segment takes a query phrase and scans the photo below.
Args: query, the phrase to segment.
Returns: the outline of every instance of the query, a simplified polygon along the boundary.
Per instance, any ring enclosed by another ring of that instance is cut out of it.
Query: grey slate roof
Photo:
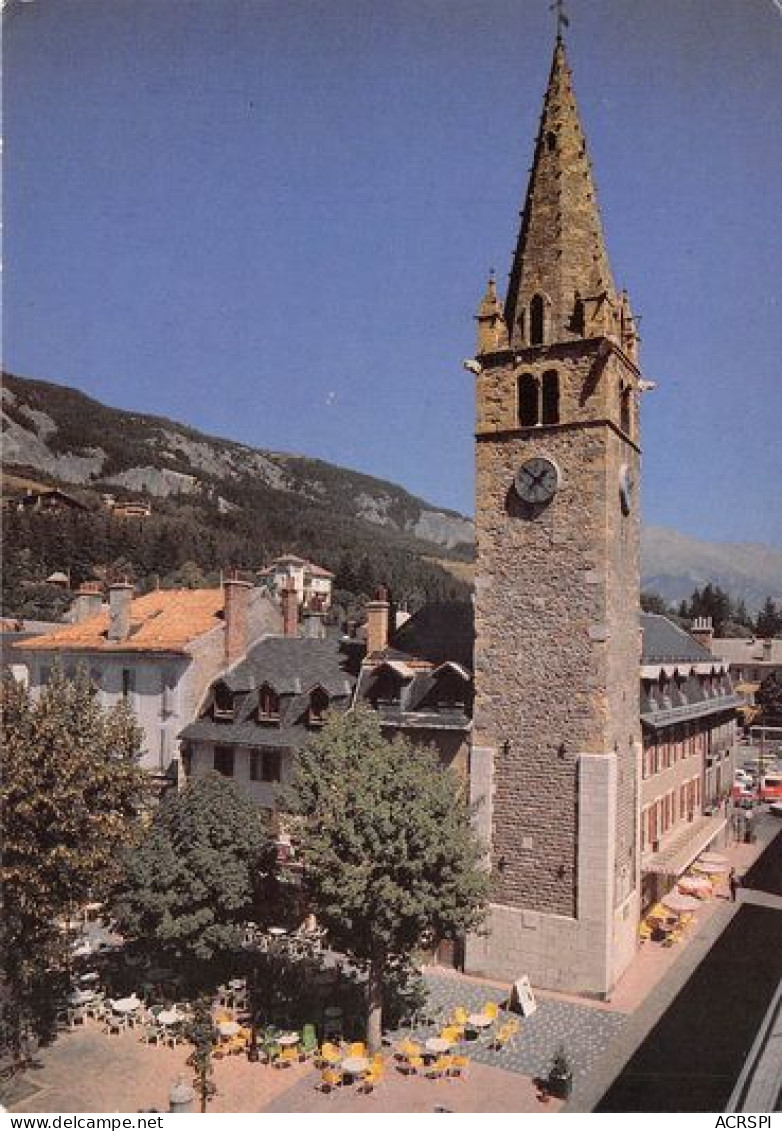
[[[425,660],[437,665],[447,660],[455,661],[472,673],[473,667],[473,652],[475,635],[473,606],[471,602],[444,602],[425,605],[415,614],[392,636],[392,649]]]
[[[711,652],[697,642],[686,632],[662,614],[641,613],[641,624],[643,635],[642,660],[644,665],[659,662],[685,661],[694,663],[705,662],[717,662]]]
[[[312,733],[306,722],[310,691],[317,686],[322,686],[329,696],[333,709],[344,710],[349,704],[355,682],[349,658],[341,651],[339,639],[321,639],[270,636],[263,639],[249,651],[246,658],[212,685],[223,682],[233,693],[234,719],[225,720],[213,717],[211,697],[202,716],[184,728],[179,737],[185,740],[264,748],[300,748]],[[258,690],[266,682],[280,697],[280,724],[260,723],[257,718]]]

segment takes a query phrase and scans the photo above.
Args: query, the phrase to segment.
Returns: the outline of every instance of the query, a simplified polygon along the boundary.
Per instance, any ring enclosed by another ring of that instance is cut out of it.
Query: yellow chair
[[[470,1058],[463,1054],[456,1054],[451,1057],[452,1062],[451,1064],[450,1075],[455,1078],[465,1078],[470,1064]]]
[[[283,1068],[288,1067],[298,1063],[298,1050],[294,1047],[283,1047],[274,1062],[275,1068]]]
[[[483,1015],[489,1018],[493,1021],[496,1021],[499,1015],[499,1007],[497,1003],[492,1001],[489,1001],[484,1004],[482,1011]]]
[[[453,1057],[448,1054],[442,1054],[427,1068],[426,1075],[431,1078],[441,1078],[448,1075],[451,1069],[453,1062]]]
[[[401,1041],[397,1047],[398,1054],[404,1057],[411,1055],[419,1054],[421,1051],[421,1046],[409,1038],[406,1038]]]
[[[649,923],[644,920],[639,925],[639,936],[641,943],[648,942],[651,938],[653,930]]]
[[[366,1046],[364,1042],[354,1042],[349,1045],[348,1056],[351,1058],[366,1058]]]
[[[497,1051],[501,1050],[512,1041],[515,1034],[505,1023],[499,1027],[496,1032],[491,1043],[491,1047]]]
[[[333,1068],[326,1068],[321,1072],[320,1090],[332,1094],[336,1088],[341,1087],[343,1083],[343,1075],[341,1071]]]
[[[399,1067],[402,1072],[407,1075],[416,1074],[425,1068],[425,1063],[423,1057],[418,1054],[411,1054],[406,1059]]]
[[[442,1040],[445,1040],[452,1044],[458,1043],[463,1035],[463,1029],[461,1030],[455,1026],[450,1025],[442,1028],[439,1035]]]
[[[324,1066],[331,1067],[338,1064],[342,1058],[340,1050],[338,1046],[330,1042],[324,1042],[321,1048],[318,1061],[319,1066]]]
[[[384,1064],[381,1054],[376,1054],[373,1058],[370,1068],[364,1073],[358,1090],[368,1094],[371,1091],[380,1083],[383,1078],[384,1072]]]

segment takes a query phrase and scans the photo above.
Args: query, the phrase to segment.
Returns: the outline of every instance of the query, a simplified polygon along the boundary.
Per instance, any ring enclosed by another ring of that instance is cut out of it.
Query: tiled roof
[[[641,626],[643,630],[642,663],[647,666],[659,662],[684,661],[694,663],[714,662],[714,656],[704,647],[695,641],[689,634],[666,617],[659,614],[641,613]]]
[[[313,577],[330,578],[335,577],[334,573],[313,563],[308,563],[305,571],[312,575]]]
[[[462,602],[445,602],[426,604],[394,633],[392,643],[395,650],[410,656],[428,661],[436,665],[448,660],[458,663],[469,672],[473,671],[474,615],[472,603]]]
[[[350,693],[355,677],[349,670],[346,655],[342,652],[339,638],[318,639],[303,637],[267,636],[250,649],[245,659],[227,674],[225,681],[233,691],[244,691],[258,688],[265,682],[269,683],[278,694],[306,693],[317,684],[323,686],[329,694]]]
[[[106,610],[78,624],[66,625],[52,632],[25,641],[23,647],[29,650],[67,651],[72,650],[111,652],[183,652],[191,642],[223,623],[222,612],[224,601],[222,589],[197,590],[159,590],[134,599],[131,604],[129,637],[122,641],[107,640],[109,614]]]
[[[345,710],[349,704],[355,680],[349,660],[340,649],[340,641],[334,638],[318,639],[299,637],[268,636],[254,646],[245,659],[218,681],[226,684],[233,693],[234,716],[229,721],[213,718],[210,702],[202,716],[183,730],[179,737],[189,740],[257,747],[282,747],[298,749],[313,732],[305,725],[310,691],[317,686],[322,686],[329,696],[333,710]],[[257,721],[258,690],[264,683],[269,684],[280,697],[280,725],[264,725]]]

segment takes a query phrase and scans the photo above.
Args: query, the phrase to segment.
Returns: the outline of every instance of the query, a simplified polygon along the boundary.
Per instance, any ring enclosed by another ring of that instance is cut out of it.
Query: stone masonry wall
[[[616,753],[619,767],[616,832],[622,844],[622,861],[633,863],[638,660],[637,529],[619,513],[618,468],[630,448],[602,418],[613,417],[611,388],[596,342],[584,342],[583,347],[537,351],[541,366],[560,372],[562,425],[519,430],[515,427],[515,379],[533,363],[533,351],[516,366],[490,368],[479,378],[477,468],[476,672],[475,745],[495,747],[492,862],[495,902],[574,917],[577,905],[578,801],[577,758],[580,753]],[[513,478],[523,460],[543,454],[557,462],[564,479],[552,503],[533,515],[513,491]],[[631,868],[622,881],[635,886]]]

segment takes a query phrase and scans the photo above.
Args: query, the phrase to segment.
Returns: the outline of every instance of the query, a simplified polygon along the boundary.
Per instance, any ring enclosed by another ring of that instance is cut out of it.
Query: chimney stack
[[[310,606],[303,611],[303,627],[302,636],[313,639],[325,639],[324,615],[321,609]]]
[[[286,584],[281,593],[282,612],[283,620],[283,634],[287,637],[294,637],[298,636],[298,597],[295,587],[291,584]]]
[[[79,589],[72,605],[73,623],[80,624],[101,612],[103,603],[102,587],[100,582],[83,582]]]
[[[231,667],[245,655],[248,645],[248,626],[249,600],[251,584],[234,577],[225,579],[223,583],[224,599],[224,655],[226,667]]]
[[[112,584],[109,589],[109,616],[108,639],[117,642],[125,641],[128,637],[130,632],[130,622],[131,606],[134,590],[133,585],[127,582]]]
[[[711,652],[713,644],[714,634],[712,617],[701,617],[694,620],[690,630],[690,635],[702,646]]]
[[[388,591],[384,587],[380,587],[374,600],[369,602],[366,607],[367,615],[367,655],[370,656],[384,651],[388,645],[389,635],[390,604]]]
[[[762,660],[765,662],[769,662],[772,660],[773,640],[770,638],[762,640]]]

